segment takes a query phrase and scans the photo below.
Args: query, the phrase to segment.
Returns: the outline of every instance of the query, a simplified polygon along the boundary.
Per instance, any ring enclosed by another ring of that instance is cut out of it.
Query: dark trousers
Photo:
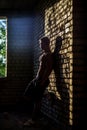
[[[25,97],[30,101],[30,99],[33,103],[33,107],[32,120],[34,120],[34,121],[38,119],[40,113],[41,103],[44,92],[46,88],[49,84],[49,79],[47,79],[47,80],[43,86],[40,86],[38,81],[35,79],[33,79],[28,85],[25,91],[24,96]]]

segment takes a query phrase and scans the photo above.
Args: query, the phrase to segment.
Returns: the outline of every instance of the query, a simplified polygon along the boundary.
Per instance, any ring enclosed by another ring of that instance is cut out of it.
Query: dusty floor
[[[44,130],[48,129],[53,130],[58,130],[58,128],[50,121],[45,117],[41,117],[38,121],[36,126],[32,127],[30,127],[26,126],[26,127],[23,125],[25,121],[28,121],[26,120],[30,118],[30,116],[29,115],[25,113],[11,112],[1,112],[0,115],[0,130]]]

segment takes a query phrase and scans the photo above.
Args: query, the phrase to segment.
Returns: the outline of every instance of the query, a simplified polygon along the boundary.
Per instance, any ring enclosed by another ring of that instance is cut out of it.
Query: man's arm
[[[42,76],[44,72],[44,68],[45,56],[41,56],[40,59],[39,70],[38,68],[37,76],[36,76],[39,80],[42,79]]]
[[[48,55],[48,56],[42,59],[39,69],[38,74],[38,78],[39,76],[41,80],[40,81],[41,86],[43,86],[46,81],[49,77],[50,74],[52,70],[52,59],[51,55]]]

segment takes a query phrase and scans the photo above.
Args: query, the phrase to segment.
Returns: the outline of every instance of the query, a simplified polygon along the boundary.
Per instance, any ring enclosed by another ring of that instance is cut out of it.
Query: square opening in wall
[[[5,17],[0,17],[0,78],[8,77],[7,76],[7,18]]]

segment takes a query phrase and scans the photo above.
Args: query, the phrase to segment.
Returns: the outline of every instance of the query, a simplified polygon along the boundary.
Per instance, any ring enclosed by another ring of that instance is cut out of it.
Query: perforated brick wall
[[[51,4],[50,1],[47,3],[46,4],[38,16],[35,21],[35,31],[36,31],[35,35],[37,42],[37,44],[35,44],[35,55],[34,60],[36,64],[35,65],[35,74],[36,74],[38,67],[38,60],[37,60],[41,52],[41,51],[39,48],[38,41],[40,37],[45,35],[49,36],[50,40],[51,40],[50,47],[51,51],[54,52],[55,46],[55,42],[57,37],[60,36],[62,40],[62,44],[59,54],[60,52],[59,60],[60,58],[60,61],[57,61],[58,59],[56,59],[56,63],[57,62],[61,62],[58,64],[60,64],[59,68],[56,69],[56,72],[58,74],[59,72],[57,72],[58,71],[60,71],[61,74],[56,77],[54,70],[52,72],[50,76],[50,84],[47,89],[48,92],[53,92],[55,96],[56,97],[54,102],[52,103],[54,104],[50,104],[48,99],[47,98],[43,98],[42,102],[42,106],[41,111],[46,115],[65,127],[67,124],[72,125],[73,121],[72,122],[73,117],[72,110],[73,95],[72,76],[72,72],[73,66],[72,68],[73,58],[72,48],[73,38],[73,27],[72,10],[73,6],[72,5],[72,0],[62,0],[60,1],[56,1],[56,2]],[[60,76],[59,77],[61,84],[61,92],[59,93],[60,84],[59,86],[57,81],[56,81],[58,76]],[[39,21],[39,25],[38,23]]]

